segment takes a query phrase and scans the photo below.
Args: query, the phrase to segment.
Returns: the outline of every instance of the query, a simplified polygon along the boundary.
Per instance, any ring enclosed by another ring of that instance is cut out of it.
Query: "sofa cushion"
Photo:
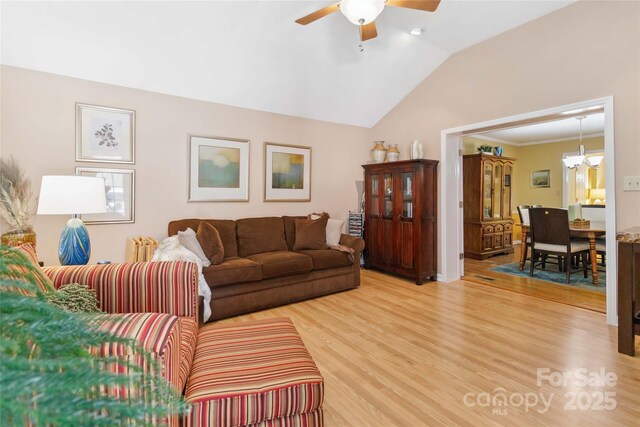
[[[195,231],[191,228],[187,228],[186,230],[182,231],[178,231],[178,242],[184,247],[196,255],[201,262],[204,267],[208,267],[211,263],[209,259],[205,253],[203,249]]]
[[[316,220],[295,219],[295,239],[294,250],[315,249],[327,249],[326,238],[326,230],[328,217],[322,217]]]
[[[197,238],[206,256],[211,263],[212,264],[216,265],[221,263],[224,257],[224,247],[219,233],[214,226],[205,221],[201,221],[198,227],[197,234]]]
[[[268,252],[248,256],[247,259],[259,264],[262,268],[262,278],[265,279],[290,275],[308,272],[312,270],[313,266],[311,258],[305,255],[284,250],[286,251]]]
[[[225,257],[237,257],[238,255],[236,239],[236,221],[231,220],[205,219],[204,221],[214,226],[219,233],[224,247]],[[197,229],[201,220],[199,219],[183,219],[179,220],[171,221],[168,226],[168,236],[176,235],[178,231],[186,230],[188,228]]]
[[[235,257],[236,258],[225,258],[221,264],[211,266],[203,269],[202,272],[208,285],[212,288],[217,286],[245,282],[257,281],[263,278],[261,265],[248,259]]]
[[[184,426],[208,426],[219,425],[234,426],[247,425],[285,417],[295,417],[299,414],[313,413],[321,408],[324,394],[323,378],[290,320],[285,318],[236,323],[224,325],[208,325],[200,329],[193,366],[185,394],[185,400],[192,404],[190,412],[186,417]]]
[[[161,368],[161,375],[179,392],[183,390],[185,384],[180,382],[181,334],[181,325],[178,321],[178,317],[173,315],[161,313],[130,313],[126,314],[106,314],[97,316],[91,320],[99,329],[111,332],[117,336],[135,340],[138,345],[152,355]],[[143,363],[139,353],[135,347],[121,343],[114,343],[110,344],[103,344],[100,348],[92,349],[92,353],[104,356],[124,357],[133,363]]]
[[[333,219],[329,218],[327,223],[326,230],[326,242],[328,246],[334,246],[339,244],[343,229],[344,228],[345,220],[341,220]]]
[[[285,235],[286,242],[289,250],[292,252],[295,241],[295,219],[306,219],[306,216],[283,216],[282,218],[284,223]]]
[[[284,231],[284,224],[281,217],[263,217],[259,218],[249,218],[237,220],[238,250],[239,257],[245,257],[259,253],[275,251],[287,251],[287,246]]]
[[[350,266],[354,263],[350,259],[347,253],[335,250],[325,249],[321,250],[303,250],[298,252],[307,256],[311,257],[313,264],[313,270],[320,270],[346,266]]]

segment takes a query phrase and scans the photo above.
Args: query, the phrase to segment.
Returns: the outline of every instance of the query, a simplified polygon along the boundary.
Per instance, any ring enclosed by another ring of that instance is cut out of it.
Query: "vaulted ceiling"
[[[294,20],[333,2],[321,1],[71,2],[1,2],[1,63],[10,65],[91,80],[253,109],[366,127],[371,127],[452,54],[570,4],[573,0],[464,1],[444,0],[434,13],[386,7],[376,21],[379,36],[359,46],[358,29],[338,12],[306,26],[297,25]],[[412,36],[408,32],[413,27],[425,28],[423,36]]]

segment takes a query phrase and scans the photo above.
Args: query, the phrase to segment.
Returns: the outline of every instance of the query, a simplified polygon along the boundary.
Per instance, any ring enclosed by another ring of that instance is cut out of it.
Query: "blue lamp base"
[[[71,218],[67,223],[60,236],[58,255],[59,255],[59,261],[61,265],[86,265],[89,261],[91,249],[90,248],[90,241],[88,231],[81,219],[77,218]]]

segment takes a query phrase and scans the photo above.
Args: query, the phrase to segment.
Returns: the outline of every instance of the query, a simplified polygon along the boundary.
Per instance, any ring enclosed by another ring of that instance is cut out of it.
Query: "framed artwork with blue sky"
[[[188,201],[249,201],[249,140],[195,136],[189,136],[190,161],[189,178],[189,196]]]

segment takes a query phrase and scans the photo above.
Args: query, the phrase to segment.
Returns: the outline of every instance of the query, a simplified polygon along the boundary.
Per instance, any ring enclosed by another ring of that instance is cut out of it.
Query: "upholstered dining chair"
[[[540,205],[518,205],[517,210],[519,215],[520,223],[524,225],[530,225],[529,214],[529,208],[543,207]],[[522,241],[523,249],[525,256],[523,261],[525,264],[528,258],[529,249],[531,241],[530,232],[526,239]]]
[[[552,255],[557,257],[559,265],[563,263],[566,275],[566,283],[570,283],[570,275],[581,270],[572,270],[571,262],[572,256],[579,256],[583,266],[582,270],[585,278],[587,277],[587,259],[589,252],[589,243],[581,240],[572,240],[570,235],[568,213],[566,209],[552,208],[529,208],[531,248],[530,276],[534,276],[535,267],[543,264],[545,255]]]

